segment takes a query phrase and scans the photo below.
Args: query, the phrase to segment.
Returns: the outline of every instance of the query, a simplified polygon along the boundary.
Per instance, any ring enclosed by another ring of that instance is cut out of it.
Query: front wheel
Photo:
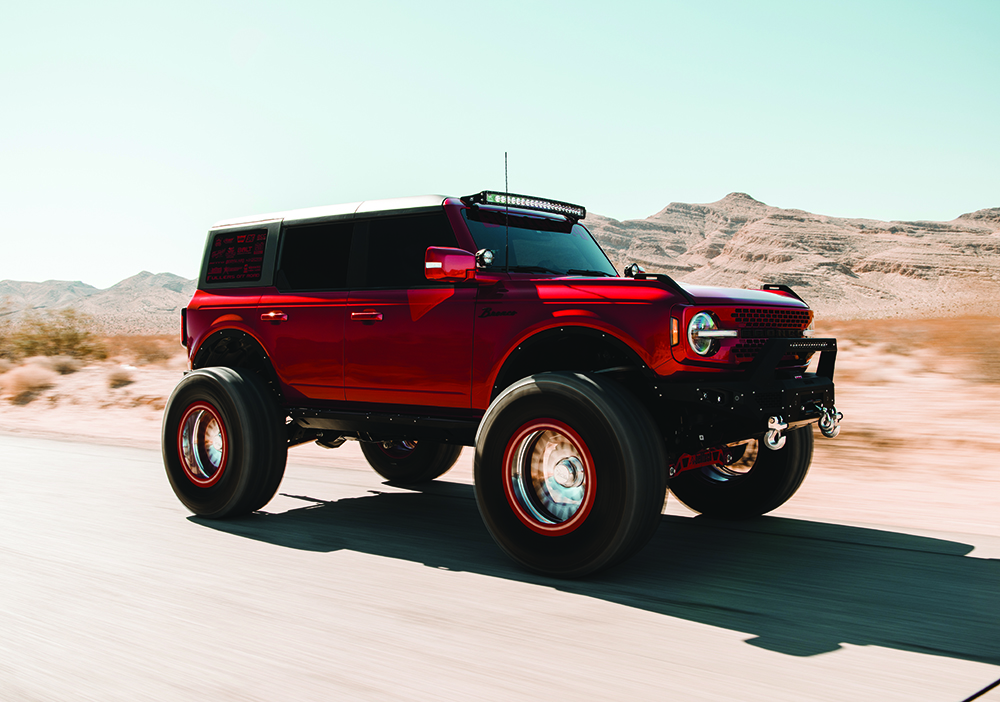
[[[395,440],[383,442],[361,442],[361,449],[366,459],[376,472],[390,482],[405,485],[431,481],[448,471],[457,460],[462,450],[463,446],[426,441]]]
[[[707,516],[724,519],[742,519],[760,516],[777,508],[791,498],[803,481],[810,465],[813,451],[813,435],[811,425],[786,433],[787,440],[782,450],[772,451],[755,439],[734,448],[734,461],[728,465],[713,465],[680,473],[669,481],[670,491],[683,503],[691,509]]]
[[[580,577],[622,561],[647,543],[659,523],[665,494],[665,469],[661,442],[647,411],[619,385],[600,376],[553,371],[524,378],[500,394],[487,410],[478,431],[475,459],[475,491],[480,512],[491,535],[505,553],[527,569],[555,577]]]

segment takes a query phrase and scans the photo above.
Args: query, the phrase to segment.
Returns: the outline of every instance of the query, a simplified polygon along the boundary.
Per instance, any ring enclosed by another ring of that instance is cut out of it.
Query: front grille
[[[740,308],[734,308],[731,315],[733,321],[742,327],[781,329],[804,329],[810,324],[811,310],[795,309]]]
[[[732,347],[730,353],[736,362],[743,362],[753,360],[767,342],[767,339],[749,339],[741,340]]]
[[[762,339],[742,339],[731,347],[730,356],[733,362],[744,363],[754,360],[769,340],[761,338]],[[818,349],[807,347],[800,350],[792,346],[789,350],[796,350],[798,353],[787,353],[782,357],[781,365],[786,366],[807,364]]]
[[[796,365],[808,363],[814,349],[807,348],[795,348],[799,342],[806,341],[801,336],[812,320],[812,310],[804,309],[735,307],[718,311],[723,328],[737,328],[740,336],[730,344],[729,351],[729,362],[738,364],[747,363],[754,360],[771,338],[795,339],[790,350],[794,349],[798,353],[788,353],[782,360],[782,365]]]

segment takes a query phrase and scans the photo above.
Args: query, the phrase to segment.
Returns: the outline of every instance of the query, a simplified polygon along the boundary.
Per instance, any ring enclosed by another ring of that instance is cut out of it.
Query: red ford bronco
[[[812,422],[829,438],[838,434],[841,416],[834,407],[835,340],[811,338],[813,312],[790,288],[774,284],[755,291],[684,285],[631,264],[621,278],[584,225],[585,208],[557,201],[486,191],[465,197],[426,196],[323,207],[220,222],[209,231],[197,292],[182,314],[181,331],[192,369],[174,389],[165,412],[162,443],[166,470],[177,497],[195,514],[210,518],[234,517],[260,509],[274,496],[283,475],[288,447],[311,441],[332,449],[356,439],[373,469],[395,485],[436,479],[453,465],[464,446],[475,446],[475,494],[484,522],[500,548],[523,567],[555,577],[578,577],[622,561],[646,544],[659,523],[667,489],[692,510],[721,519],[748,518],[771,511],[793,496],[807,472],[813,449]],[[818,352],[816,372],[806,368]]]

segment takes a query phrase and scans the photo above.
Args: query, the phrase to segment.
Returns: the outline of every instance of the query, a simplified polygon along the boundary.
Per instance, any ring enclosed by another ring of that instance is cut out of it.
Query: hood
[[[690,294],[697,304],[712,305],[758,305],[777,306],[808,309],[807,304],[784,293],[775,291],[738,289],[686,284],[680,283],[681,287]]]

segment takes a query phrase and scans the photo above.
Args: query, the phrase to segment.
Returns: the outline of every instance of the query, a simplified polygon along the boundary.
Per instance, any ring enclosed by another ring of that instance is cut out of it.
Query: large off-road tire
[[[669,481],[669,487],[677,499],[693,510],[707,516],[724,519],[744,519],[762,515],[775,509],[787,501],[799,488],[809,468],[813,451],[813,435],[811,426],[805,426],[787,433],[785,446],[777,451],[772,451],[756,440],[751,440],[735,462],[729,466],[714,465],[681,473]]]
[[[462,446],[420,440],[422,441],[394,441],[387,447],[383,442],[361,442],[361,450],[372,468],[389,482],[405,485],[431,481],[448,471],[454,465],[462,451]]]
[[[491,535],[505,553],[525,568],[554,577],[580,577],[622,561],[646,544],[658,526],[666,492],[666,473],[662,442],[647,411],[618,384],[597,375],[552,371],[524,378],[503,391],[488,408],[477,434],[475,461],[475,492],[480,512]]]
[[[162,450],[167,476],[175,493],[182,503],[196,515],[208,518],[234,517],[252,512],[264,506],[274,495],[282,478],[287,457],[287,441],[284,424],[273,397],[259,377],[252,370],[212,367],[194,371],[186,375],[176,387],[167,403],[163,421]]]

